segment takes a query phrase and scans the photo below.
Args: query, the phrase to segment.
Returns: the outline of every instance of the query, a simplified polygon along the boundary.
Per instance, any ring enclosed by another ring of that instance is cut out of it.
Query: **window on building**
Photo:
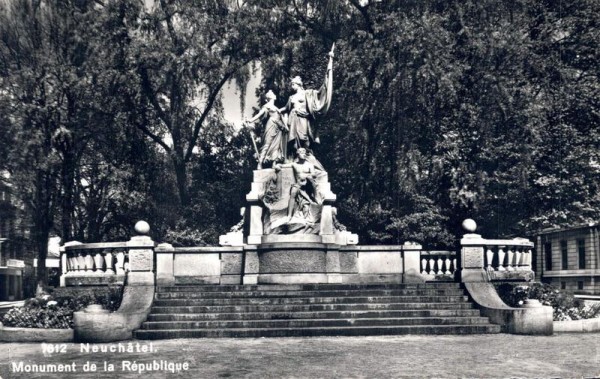
[[[582,281],[578,281],[577,286],[578,290],[583,290],[584,288],[584,282]]]
[[[566,288],[566,282],[562,281],[560,283],[560,288],[563,290],[567,289]]]
[[[585,243],[585,239],[581,239],[577,241],[578,251],[578,252],[579,269],[585,269],[586,267],[586,262]]]
[[[567,270],[568,268],[568,254],[567,241],[563,239],[560,243],[561,249],[561,260],[562,270]]]
[[[550,242],[548,242],[544,244],[544,253],[545,263],[545,267],[547,271],[552,271],[552,247]]]

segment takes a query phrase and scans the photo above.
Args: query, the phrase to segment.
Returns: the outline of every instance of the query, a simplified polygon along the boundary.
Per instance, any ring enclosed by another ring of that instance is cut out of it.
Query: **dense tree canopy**
[[[0,169],[8,171],[30,215],[39,251],[43,253],[48,236],[53,232],[68,240],[95,241],[126,237],[136,219],[149,220],[156,240],[185,244],[216,243],[216,237],[238,222],[254,163],[247,133],[223,119],[223,88],[235,79],[243,98],[246,81],[261,67],[262,83],[257,95],[273,89],[281,106],[290,93],[289,78],[301,74],[307,87],[316,89],[322,81],[330,47],[335,43],[333,107],[316,127],[322,139],[314,151],[329,172],[333,190],[338,195],[339,219],[365,243],[400,243],[409,239],[436,247],[453,245],[464,217],[476,218],[486,236],[526,235],[542,227],[570,225],[600,219],[600,95],[598,53],[600,3],[593,0],[571,2],[522,0],[440,1],[308,0],[304,1],[78,0],[39,1],[17,0],[0,3]]]

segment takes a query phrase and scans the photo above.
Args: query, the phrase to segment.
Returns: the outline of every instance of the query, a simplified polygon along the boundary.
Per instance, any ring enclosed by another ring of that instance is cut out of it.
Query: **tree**
[[[138,114],[132,118],[137,127],[166,153],[170,160],[175,174],[180,203],[183,208],[190,205],[190,185],[189,166],[194,157],[203,129],[220,126],[218,121],[221,110],[221,91],[224,85],[234,78],[242,87],[248,77],[251,62],[255,61],[265,50],[264,38],[258,37],[268,29],[268,24],[246,7],[229,2],[199,1],[162,1],[156,1],[148,10],[140,10],[139,25],[127,25],[127,46],[121,51],[126,54],[123,78],[121,91],[125,97],[124,102],[131,112]]]
[[[352,229],[362,231],[362,242],[397,242],[408,239],[448,244],[461,234],[460,223],[466,216],[477,219],[484,233],[500,236],[524,232],[539,225],[565,225],[597,217],[597,118],[597,66],[592,63],[596,57],[597,4],[588,1],[566,6],[551,2],[455,2],[427,1],[423,2],[333,1],[316,0],[301,3],[273,2],[286,16],[280,22],[294,25],[301,37],[284,45],[283,62],[274,61],[265,81],[284,89],[281,72],[316,73],[314,55],[335,41],[337,50],[334,85],[334,107],[329,119],[322,123],[320,159],[329,167],[334,189],[339,188],[340,212]]]

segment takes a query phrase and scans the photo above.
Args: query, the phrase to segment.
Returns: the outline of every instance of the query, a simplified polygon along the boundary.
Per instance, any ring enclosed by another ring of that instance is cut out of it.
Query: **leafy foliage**
[[[535,299],[540,301],[542,305],[552,306],[553,310],[553,319],[556,321],[562,321],[594,318],[600,316],[600,305],[593,305],[589,306],[583,301],[574,297],[572,293],[561,291],[548,284],[534,283],[530,285],[526,285],[509,283],[502,283],[497,286],[498,293],[504,302],[509,306],[516,307],[521,306],[526,299]]]
[[[120,306],[122,295],[122,286],[110,286],[89,289],[73,288],[61,288],[54,291],[52,296],[46,295],[37,298],[33,298],[26,301],[23,307],[13,308],[3,316],[2,322],[5,326],[12,327],[39,328],[53,328],[64,329],[73,327],[73,312],[79,311],[91,304],[101,304],[103,308],[112,311],[117,310]]]
[[[413,238],[428,243],[447,243],[460,233],[460,222],[467,217],[475,218],[486,235],[522,234],[540,227],[574,224],[599,218],[597,200],[598,103],[598,66],[589,63],[596,56],[597,2],[585,1],[564,7],[551,2],[518,1],[514,2],[397,2],[313,0],[305,2],[304,7],[275,2],[282,15],[281,24],[289,24],[301,38],[283,43],[284,53],[265,61],[265,86],[285,93],[283,73],[308,75],[308,83],[318,83],[320,60],[333,41],[337,46],[334,111],[319,127],[323,143],[319,152],[326,167],[332,167],[331,176],[341,202],[340,213],[352,230],[363,231],[362,240],[367,243],[396,242]],[[416,230],[410,225],[424,225]]]
[[[337,195],[338,218],[366,244],[417,242],[436,247],[450,247],[461,233],[460,224],[465,217],[477,219],[481,234],[491,237],[525,234],[543,227],[570,225],[600,219],[600,157],[598,35],[599,2],[587,0],[566,4],[549,1],[449,1],[431,0],[416,2],[356,0],[257,1],[123,0],[71,0],[49,1],[18,0],[0,3],[0,153],[0,168],[8,170],[32,221],[39,258],[43,261],[48,234],[57,233],[65,240],[96,241],[128,238],[135,220],[146,219],[152,226],[153,238],[182,245],[216,243],[218,236],[237,223],[252,174],[252,150],[247,136],[223,119],[223,86],[235,82],[243,99],[245,85],[260,66],[262,81],[259,91],[274,90],[281,102],[290,95],[289,78],[301,74],[307,88],[317,88],[324,78],[328,52],[335,43],[333,108],[315,127],[322,144],[314,146],[315,154],[324,165]]]

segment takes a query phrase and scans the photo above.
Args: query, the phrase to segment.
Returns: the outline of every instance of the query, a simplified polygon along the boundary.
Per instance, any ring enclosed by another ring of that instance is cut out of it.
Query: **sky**
[[[256,95],[256,90],[260,84],[261,80],[261,73],[259,69],[256,75],[253,76],[249,81],[246,88],[245,105],[244,110],[241,109],[240,99],[235,80],[232,80],[224,86],[222,95],[223,99],[224,113],[224,118],[236,126],[241,127],[244,118],[251,118],[253,115],[253,107],[258,107],[260,99]]]

